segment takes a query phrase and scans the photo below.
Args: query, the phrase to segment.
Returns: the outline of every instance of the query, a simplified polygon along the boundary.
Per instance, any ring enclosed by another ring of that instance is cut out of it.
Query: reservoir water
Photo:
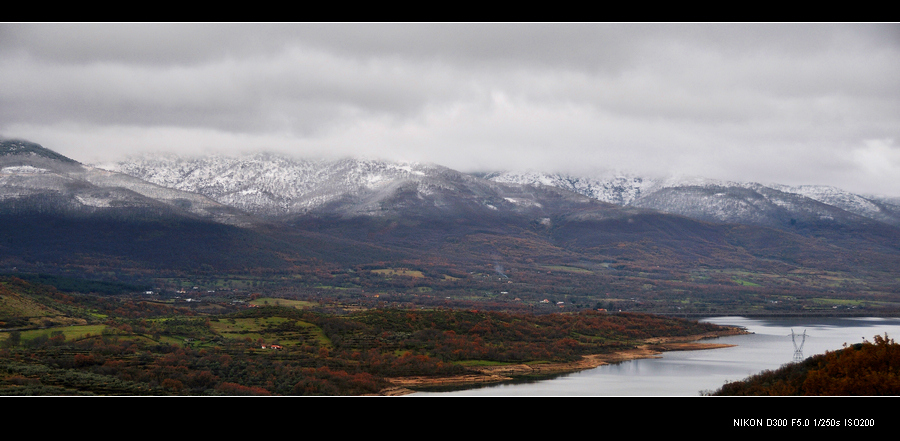
[[[872,341],[874,336],[887,334],[889,338],[900,341],[900,318],[834,318],[754,319],[739,317],[713,317],[700,320],[717,324],[742,326],[753,334],[708,339],[703,342],[733,344],[734,347],[707,350],[666,352],[658,358],[628,361],[534,382],[492,385],[473,389],[444,392],[418,392],[411,396],[698,396],[703,391],[715,391],[727,381],[737,381],[765,370],[773,370],[794,360],[796,356],[805,357],[841,349],[844,343],[851,344]]]

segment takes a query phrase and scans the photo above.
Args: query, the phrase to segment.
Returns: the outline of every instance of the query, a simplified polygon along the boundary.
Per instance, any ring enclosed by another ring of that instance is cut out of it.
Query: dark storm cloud
[[[233,151],[263,148],[305,155],[360,154],[403,160],[433,161],[465,170],[518,167],[588,172],[609,168],[660,173],[674,171],[718,178],[836,185],[855,190],[900,192],[885,176],[900,173],[897,141],[900,113],[900,27],[895,24],[524,24],[509,23],[325,24],[132,24],[0,24],[0,135],[31,138],[72,157],[101,156],[142,150]]]

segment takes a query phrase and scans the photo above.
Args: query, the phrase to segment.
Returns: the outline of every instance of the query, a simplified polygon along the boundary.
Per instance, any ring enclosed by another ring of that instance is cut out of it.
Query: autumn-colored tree
[[[271,395],[271,393],[264,388],[253,386],[246,386],[230,382],[226,382],[217,386],[215,389],[219,392],[225,395],[237,396],[244,395]]]
[[[788,364],[777,370],[761,372],[744,380],[726,384],[713,394],[718,395],[805,395],[818,396],[829,395],[852,396],[900,395],[900,346],[886,336],[875,335],[874,342],[867,342],[846,346],[842,349],[810,357],[802,362]]]

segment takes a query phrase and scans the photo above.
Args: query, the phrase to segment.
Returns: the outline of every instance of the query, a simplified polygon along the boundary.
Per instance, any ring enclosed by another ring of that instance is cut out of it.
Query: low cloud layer
[[[727,179],[794,184],[828,184],[859,192],[900,196],[900,32],[897,24],[91,24],[7,24],[0,24],[0,136],[28,139],[83,162],[114,160],[136,153],[162,151],[201,154],[270,150],[302,156],[362,155],[394,160],[429,161],[466,171],[524,169],[594,173],[615,170],[658,174],[675,173]]]

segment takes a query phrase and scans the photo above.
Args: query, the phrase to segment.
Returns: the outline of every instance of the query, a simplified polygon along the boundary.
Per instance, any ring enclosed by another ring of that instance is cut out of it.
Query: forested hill
[[[842,349],[810,357],[802,362],[789,364],[773,371],[765,371],[741,381],[728,383],[713,394],[718,396],[759,395],[854,396],[900,395],[900,346],[886,335],[882,336],[876,335],[873,340],[847,346]]]

